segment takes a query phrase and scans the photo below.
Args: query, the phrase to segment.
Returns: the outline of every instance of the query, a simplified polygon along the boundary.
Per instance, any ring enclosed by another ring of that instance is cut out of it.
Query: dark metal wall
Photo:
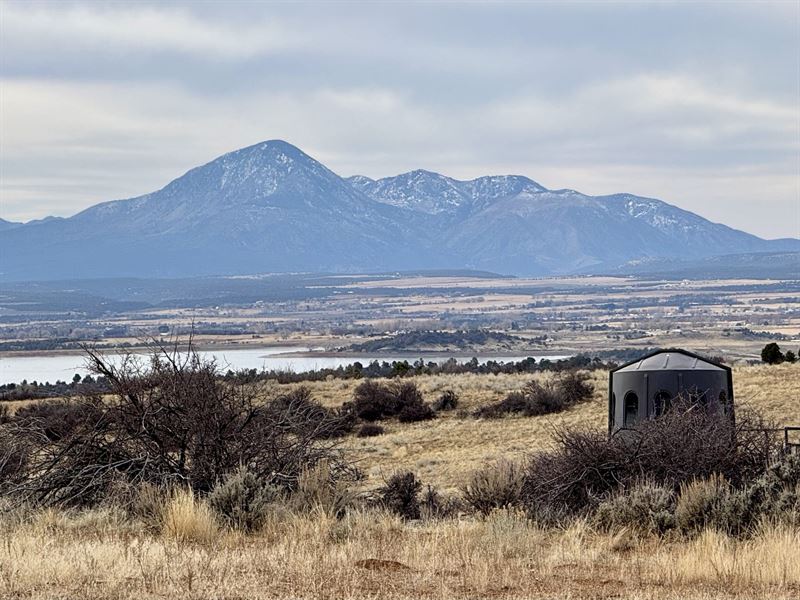
[[[613,431],[635,423],[625,421],[625,396],[630,392],[635,393],[638,400],[638,409],[635,416],[636,423],[658,415],[657,393],[662,401],[682,396],[702,402],[711,410],[732,410],[733,402],[732,378],[729,371],[719,370],[663,370],[654,371],[630,371],[614,372],[610,374],[609,391],[609,430]]]

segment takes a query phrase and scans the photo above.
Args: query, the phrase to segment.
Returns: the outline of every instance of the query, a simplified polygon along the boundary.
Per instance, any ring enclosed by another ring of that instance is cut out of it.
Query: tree
[[[762,361],[768,364],[779,364],[783,362],[785,358],[778,344],[773,342],[766,345],[761,352],[761,357]]]
[[[793,351],[789,350],[785,353],[784,357],[785,361],[789,363],[795,363],[797,360],[797,356]]]
[[[351,475],[349,467],[342,459],[333,436],[342,426],[343,415],[318,405],[304,392],[264,401],[266,389],[244,380],[224,381],[215,362],[203,359],[192,349],[183,354],[176,348],[159,347],[152,350],[148,363],[130,354],[114,364],[93,349],[86,349],[91,372],[103,377],[109,386],[102,391],[87,387],[80,396],[64,406],[65,414],[75,414],[68,427],[54,435],[47,430],[20,421],[11,424],[10,437],[31,446],[26,477],[15,490],[34,504],[84,506],[100,503],[117,480],[133,484],[144,482],[161,487],[176,485],[188,486],[198,493],[208,493],[218,481],[243,466],[267,483],[293,490],[301,473],[324,459],[337,474]]]

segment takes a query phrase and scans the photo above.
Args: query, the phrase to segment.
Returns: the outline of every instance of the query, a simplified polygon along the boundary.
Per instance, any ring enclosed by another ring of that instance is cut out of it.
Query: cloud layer
[[[465,178],[491,173],[521,173],[554,188],[569,187],[596,194],[626,191],[660,198],[713,219],[767,237],[800,236],[800,9],[796,3],[687,5],[298,3],[67,3],[3,2],[0,6],[0,129],[0,217],[17,220],[72,214],[98,201],[133,196],[154,190],[185,171],[224,152],[266,139],[281,138],[296,144],[344,176],[358,173],[378,177],[421,167]]]

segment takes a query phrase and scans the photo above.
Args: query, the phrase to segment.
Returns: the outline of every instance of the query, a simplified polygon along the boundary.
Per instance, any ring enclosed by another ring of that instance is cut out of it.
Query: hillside
[[[0,578],[0,596],[12,598],[117,598],[124,600],[176,597],[206,600],[225,598],[386,598],[390,600],[460,598],[547,599],[555,598],[679,600],[722,600],[759,598],[794,599],[800,586],[800,555],[795,551],[800,537],[797,527],[769,524],[742,538],[709,529],[695,536],[647,535],[624,528],[607,531],[588,518],[578,518],[558,527],[547,527],[526,517],[518,508],[496,509],[488,515],[460,514],[454,517],[427,516],[410,522],[381,509],[351,509],[339,517],[329,508],[330,496],[321,495],[309,509],[273,504],[260,528],[246,533],[217,525],[204,500],[162,505],[160,497],[151,490],[128,510],[106,505],[85,510],[51,509],[5,511],[0,519],[6,541],[0,548],[0,568],[15,576]],[[558,426],[603,430],[605,417],[604,386],[607,372],[594,372],[595,400],[558,415],[484,420],[451,413],[431,421],[411,424],[389,423],[385,434],[369,438],[347,437],[344,450],[366,474],[365,489],[374,489],[398,471],[410,469],[422,479],[424,498],[430,484],[445,498],[456,497],[474,469],[485,468],[499,458],[517,460],[548,447]],[[800,388],[795,365],[740,367],[733,376],[741,404],[759,408],[771,419],[797,413]],[[429,400],[445,389],[456,389],[466,410],[487,403],[524,384],[526,377],[488,376],[424,376],[414,379]],[[311,384],[312,395],[333,407],[352,397],[354,382],[327,381]],[[309,496],[320,488],[310,486]]]
[[[357,176],[345,180],[291,144],[273,140],[228,153],[179,177],[160,190],[137,198],[100,203],[66,219],[45,219],[24,224],[0,223],[0,277],[7,281],[115,277],[176,277],[305,271],[342,273],[447,268],[470,268],[524,275],[569,273],[600,266],[610,268],[641,258],[695,258],[728,254],[800,250],[800,240],[766,240],[710,221],[660,201],[627,194],[593,197],[570,190],[550,190],[523,176],[489,176],[464,182],[423,170],[378,180]]]

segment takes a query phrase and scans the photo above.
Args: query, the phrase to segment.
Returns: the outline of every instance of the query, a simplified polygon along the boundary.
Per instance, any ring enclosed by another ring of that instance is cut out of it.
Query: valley
[[[111,352],[141,349],[155,340],[166,342],[193,337],[193,344],[200,350],[224,352],[249,351],[255,358],[283,352],[281,366],[300,369],[374,359],[443,360],[451,356],[517,360],[526,356],[567,356],[579,354],[620,359],[649,348],[677,346],[698,351],[735,363],[759,360],[761,348],[772,340],[794,351],[800,344],[800,283],[794,280],[752,279],[723,279],[675,280],[612,276],[513,278],[474,272],[381,274],[377,275],[297,275],[169,280],[74,281],[8,285],[0,293],[0,366],[14,356],[25,357],[80,353],[80,345],[88,343]]]

